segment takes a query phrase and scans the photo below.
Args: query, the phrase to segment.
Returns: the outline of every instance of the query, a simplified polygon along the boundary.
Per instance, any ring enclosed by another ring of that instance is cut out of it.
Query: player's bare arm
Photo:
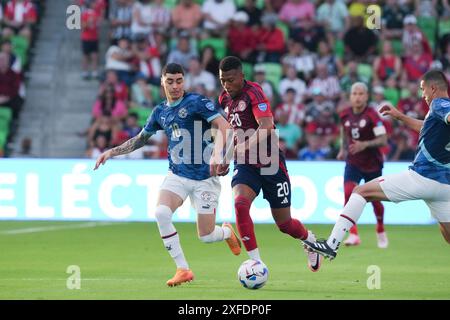
[[[258,143],[265,143],[270,135],[272,134],[272,130],[274,129],[274,121],[272,116],[268,117],[264,117],[258,118],[256,120],[259,126],[258,127],[256,131],[250,137],[245,147],[246,148],[241,148],[237,147],[236,150],[256,150]]]
[[[388,139],[386,134],[382,134],[374,139],[365,141],[359,141],[355,140],[349,147],[349,151],[351,154],[355,154],[369,148],[381,147],[387,145]]]
[[[338,153],[336,157],[337,160],[344,160],[346,157],[346,148],[345,150],[346,144],[344,130],[342,126],[341,125],[340,132],[340,148]]]
[[[222,157],[227,144],[231,145],[230,141],[233,136],[228,133],[232,133],[232,129],[230,125],[226,119],[221,116],[212,121],[211,124],[213,129],[214,141],[215,143],[213,153],[211,159],[210,172],[212,176],[219,175],[225,175],[228,171],[229,161],[224,163]]]
[[[420,131],[423,126],[423,120],[421,120],[415,119],[404,114],[396,108],[392,106],[387,105],[383,105],[379,110],[382,115],[388,115],[397,120],[401,121],[406,125],[412,129],[417,132],[421,132]]]
[[[121,145],[106,151],[99,156],[96,162],[94,169],[95,171],[100,165],[104,165],[106,161],[112,157],[116,156],[130,153],[144,146],[151,135],[145,131],[143,129],[138,135],[128,140]]]

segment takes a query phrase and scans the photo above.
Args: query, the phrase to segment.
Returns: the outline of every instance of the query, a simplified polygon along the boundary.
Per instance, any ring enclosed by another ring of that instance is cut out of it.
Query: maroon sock
[[[385,232],[384,231],[384,207],[382,203],[378,201],[376,201],[372,202],[377,222],[377,225],[376,229],[377,233]]]
[[[255,235],[254,230],[254,225],[252,220],[250,214],[251,201],[247,198],[243,196],[237,196],[235,199],[235,203],[236,223],[241,239],[247,251],[247,252],[253,250],[257,248],[257,244]]]
[[[291,218],[287,221],[278,225],[279,228],[281,232],[288,234],[294,238],[304,240],[306,239],[308,235],[308,231],[305,227],[299,220]]]

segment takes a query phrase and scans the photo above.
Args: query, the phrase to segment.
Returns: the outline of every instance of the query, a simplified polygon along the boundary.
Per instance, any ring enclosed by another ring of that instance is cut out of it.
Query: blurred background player
[[[338,248],[346,233],[358,220],[362,213],[367,202],[380,201],[391,201],[396,203],[409,200],[424,200],[430,210],[432,216],[439,222],[441,232],[446,242],[450,244],[450,101],[448,92],[449,86],[444,73],[436,70],[430,70],[423,76],[420,84],[425,100],[431,109],[424,120],[419,120],[406,115],[390,105],[385,105],[380,108],[381,115],[388,115],[400,121],[420,134],[420,136],[415,158],[409,169],[400,173],[383,176],[355,188],[336,223],[328,240],[322,240],[315,242],[305,241],[305,245],[312,250],[332,259],[336,257]]]
[[[368,182],[382,175],[383,156],[379,148],[387,144],[387,137],[386,130],[381,119],[376,110],[368,106],[368,88],[363,82],[357,82],[352,85],[350,95],[350,101],[351,107],[346,109],[340,114],[341,126],[341,146],[337,158],[339,160],[345,160],[346,164],[344,176],[344,190],[345,200],[344,205],[348,202],[353,190],[361,181]],[[378,201],[372,202],[377,222],[376,231],[377,235],[378,247],[387,249],[388,241],[383,222],[384,210],[382,203]],[[349,237],[343,243],[348,246],[355,245],[359,245],[361,242],[356,225],[350,229]]]
[[[219,178],[210,176],[215,174],[218,161],[211,157],[211,167],[208,163],[210,159],[202,158],[211,141],[204,141],[203,137],[206,130],[216,127],[225,138],[226,130],[230,128],[228,123],[215,108],[214,104],[209,99],[195,93],[185,93],[184,88],[184,71],[181,65],[174,63],[170,63],[163,68],[161,83],[168,99],[156,106],[144,129],[135,137],[131,138],[121,145],[103,153],[98,157],[95,169],[112,157],[129,153],[144,146],[149,137],[159,130],[164,130],[169,138],[169,144],[168,148],[169,172],[160,189],[155,215],[164,245],[175,262],[177,267],[176,275],[167,281],[167,286],[174,286],[194,280],[194,274],[190,269],[181,247],[179,237],[172,221],[173,212],[182,205],[188,196],[198,215],[198,235],[201,241],[208,243],[226,240],[232,251],[235,255],[240,254],[240,242],[229,223],[225,223],[220,227],[215,225],[216,211],[221,188]],[[213,156],[222,154],[224,144],[216,142],[213,152]],[[194,128],[195,124],[200,124],[202,129],[202,136],[196,140],[194,136]],[[191,155],[180,154],[180,145],[182,151],[191,150]],[[197,141],[201,141],[201,147],[193,145]],[[201,154],[195,154],[195,150],[201,150]]]
[[[281,232],[288,234],[296,239],[314,241],[315,237],[301,222],[291,217],[290,209],[291,203],[291,187],[284,156],[279,148],[277,136],[273,136],[275,127],[270,105],[259,84],[245,80],[240,59],[234,56],[224,57],[219,66],[219,77],[224,90],[219,98],[219,104],[224,109],[235,134],[235,156],[234,171],[232,181],[237,227],[250,259],[261,261],[254,230],[254,225],[249,212],[252,203],[262,189],[264,198],[269,202],[273,218]],[[309,268],[314,272],[320,268],[321,256],[307,251]],[[265,143],[269,163],[262,159],[261,151]],[[271,174],[265,171],[269,166],[275,168]],[[228,169],[226,165],[221,169]],[[255,155],[259,150],[259,154]]]

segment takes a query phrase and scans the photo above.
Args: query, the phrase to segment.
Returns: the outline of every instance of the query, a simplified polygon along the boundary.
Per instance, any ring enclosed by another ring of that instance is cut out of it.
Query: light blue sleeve
[[[221,115],[218,110],[217,110],[215,105],[211,100],[206,98],[206,97],[201,96],[197,99],[196,104],[196,113],[200,115],[201,118],[205,119],[208,123],[212,121]]]
[[[157,106],[153,111],[148,120],[147,121],[146,125],[144,126],[143,131],[144,132],[150,135],[152,135],[157,132],[155,131],[162,130],[163,130],[158,121],[159,120],[160,110]]]
[[[448,119],[450,115],[450,101],[446,100],[440,100],[436,102],[438,103],[433,104],[433,113],[435,113],[437,117],[444,121],[448,126],[450,124],[448,120]]]

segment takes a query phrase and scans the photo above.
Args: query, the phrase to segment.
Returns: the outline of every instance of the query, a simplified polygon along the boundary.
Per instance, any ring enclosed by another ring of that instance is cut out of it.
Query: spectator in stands
[[[21,80],[20,75],[13,71],[10,66],[10,57],[6,53],[2,52],[0,54],[0,105],[5,106],[11,109],[13,114],[13,119],[17,119],[19,113],[22,105],[22,99],[20,98],[19,91]]]
[[[86,156],[91,159],[96,159],[101,154],[108,149],[109,149],[108,141],[106,140],[105,136],[101,135],[98,135],[95,139],[93,143],[93,146],[89,148],[86,152]]]
[[[344,30],[348,29],[350,21],[349,18],[348,10],[344,2],[339,0],[326,0],[318,7],[317,12],[317,21],[323,25],[327,31],[331,32],[340,39],[343,37]]]
[[[282,55],[285,51],[285,44],[284,35],[282,31],[276,26],[278,19],[277,14],[265,14],[262,18],[262,26],[257,33],[257,40],[258,62],[270,62],[279,63]]]
[[[436,18],[438,17],[437,9],[438,7],[438,1],[436,0],[415,0],[415,14],[417,17]]]
[[[288,117],[287,122],[302,127],[304,126],[305,116],[305,108],[303,104],[295,102],[296,95],[296,91],[292,88],[288,88],[285,93],[281,96],[283,100],[281,104],[280,104],[275,108],[274,115],[275,121],[278,122],[279,117],[280,113],[286,113]]]
[[[28,137],[26,137],[22,139],[20,146],[20,150],[18,153],[14,154],[14,158],[35,158],[36,156],[31,152],[32,150],[32,139]]]
[[[93,8],[96,12],[101,21],[105,15],[105,12],[107,7],[107,3],[105,3],[109,0],[78,0],[78,3],[80,7],[84,7],[85,6],[87,1],[91,1],[94,3]],[[35,5],[36,4],[36,0],[34,0]],[[131,0],[133,1],[135,0]]]
[[[122,38],[118,40],[118,45],[113,45],[107,50],[106,55],[106,64],[105,68],[108,70],[115,70],[120,80],[125,82],[129,86],[131,85],[134,79],[134,71],[132,67],[132,62],[135,57],[134,53],[130,49],[130,42],[128,38]]]
[[[234,0],[205,0],[202,6],[202,10],[204,22],[204,28],[205,32],[204,37],[214,36],[221,37],[225,36],[227,33],[228,26],[236,12],[236,8]]]
[[[127,114],[127,107],[124,101],[117,99],[116,100],[114,87],[112,85],[108,85],[102,93],[95,102],[93,107],[92,114],[94,118],[98,118],[102,116],[112,116],[114,120],[119,120],[124,118]]]
[[[407,82],[414,81],[418,81],[424,73],[428,71],[432,62],[432,56],[426,52],[423,51],[422,43],[416,43],[412,48],[412,52],[405,57],[403,65],[403,69],[402,82],[409,81]]]
[[[449,78],[450,72],[450,43],[449,41],[446,45],[445,49],[442,54],[439,61],[441,62],[442,66],[442,70],[447,76],[447,78]]]
[[[138,0],[133,4],[132,15],[132,19],[131,30],[133,38],[138,37],[138,38],[147,36],[151,33],[152,29],[152,7],[151,0]]]
[[[106,89],[107,88],[111,86],[114,88],[115,96],[115,98],[119,100],[126,101],[128,98],[128,88],[124,82],[119,80],[116,71],[112,70],[107,70],[106,73],[104,82],[100,85],[98,93],[98,96],[101,96]]]
[[[182,65],[185,70],[189,69],[189,63],[192,57],[197,56],[197,51],[195,47],[191,46],[190,37],[189,33],[183,31],[179,36],[176,41],[176,48],[172,49],[169,54],[167,58],[167,63],[177,63]]]
[[[193,0],[181,0],[179,4],[174,7],[172,11],[172,21],[174,28],[174,33],[178,34],[182,31],[187,31],[193,37],[198,36],[200,29],[200,25],[202,21],[202,11],[200,5]]]
[[[137,59],[136,63],[138,64],[138,73],[146,78],[149,83],[160,86],[161,68],[160,54],[157,47],[151,47],[147,39],[136,39],[133,44],[132,49],[134,55]]]
[[[142,129],[142,127],[138,125],[138,115],[135,113],[131,113],[127,115],[126,121],[123,129],[127,134],[127,139],[134,137],[140,133]]]
[[[255,51],[257,42],[257,34],[253,32],[252,28],[247,26],[247,23],[249,19],[247,14],[243,11],[239,11],[233,16],[231,25],[228,31],[227,40],[228,38],[228,47],[231,55],[237,56],[243,61],[251,63],[255,63],[256,57],[257,52]]]
[[[296,94],[294,102],[298,104],[303,102],[304,98],[307,93],[307,89],[306,84],[303,80],[297,77],[297,73],[295,67],[291,66],[287,68],[286,77],[281,80],[279,86],[279,92],[282,97],[286,94],[287,90],[293,88]]]
[[[260,85],[269,101],[270,104],[273,105],[274,95],[274,91],[273,84],[269,82],[266,78],[266,71],[264,65],[260,64],[256,64],[254,68],[254,81]]]
[[[131,88],[131,95],[130,108],[151,108],[158,103],[156,102],[159,97],[153,97],[152,92],[152,85],[147,84],[147,79],[144,75],[140,74],[136,77],[136,81],[133,84]]]
[[[310,80],[313,74],[315,66],[315,56],[307,51],[300,42],[291,40],[288,43],[288,53],[282,57],[281,60],[284,72],[286,74],[288,66],[294,66],[297,72],[301,74],[301,78],[306,81]]]
[[[325,41],[320,41],[318,44],[318,53],[316,59],[317,63],[323,64],[327,65],[328,73],[334,76],[342,76],[344,72],[344,67],[341,60],[332,52],[329,44]]]
[[[352,84],[356,82],[363,82],[368,85],[370,80],[371,79],[369,79],[358,74],[358,63],[357,63],[353,61],[349,61],[344,69],[345,69],[345,74],[341,77],[340,81],[340,85],[343,92],[344,93],[349,93],[351,88]]]
[[[325,94],[320,87],[317,87],[312,89],[313,100],[306,105],[305,112],[305,122],[308,123],[316,121],[320,117],[321,111],[325,109],[329,109],[334,110],[334,105],[331,101],[326,98]]]
[[[286,148],[290,153],[295,154],[298,152],[298,145],[302,136],[302,130],[298,125],[293,123],[289,123],[289,116],[288,112],[279,110],[278,115],[278,121],[276,125],[278,132],[279,137],[285,141]]]
[[[307,145],[299,151],[298,155],[298,159],[302,161],[319,161],[328,159],[330,156],[331,148],[327,146],[322,146],[321,141],[322,138],[318,135],[312,132],[306,132],[306,139]]]
[[[404,29],[403,27],[402,43],[404,56],[408,56],[414,54],[414,50],[419,44],[422,48],[421,52],[422,51],[429,55],[432,55],[432,51],[428,41],[423,33],[417,25],[417,18],[413,15],[408,15],[403,19]]]
[[[217,77],[218,75],[220,61],[217,59],[215,53],[215,49],[211,46],[206,46],[202,49],[201,54],[201,64],[203,69],[209,72]]]
[[[98,136],[103,136],[106,141],[106,146],[109,146],[117,129],[112,120],[111,116],[107,114],[108,115],[102,115],[95,120],[92,125],[88,130],[87,140],[88,148],[92,148],[95,146],[95,142]]]
[[[151,6],[151,23],[152,31],[156,30],[162,33],[170,34],[168,33],[171,22],[171,12],[164,4],[164,0],[151,0],[154,2]]]
[[[316,72],[317,76],[314,78],[310,84],[310,93],[313,88],[320,88],[322,93],[324,93],[328,100],[329,99],[335,101],[339,100],[341,92],[340,84],[337,77],[332,75],[328,75],[328,68],[326,64],[320,63],[316,67]]]
[[[315,19],[315,8],[313,4],[308,0],[287,0],[282,7],[279,13],[280,20],[287,24],[291,30],[296,29],[303,26],[304,21],[309,18],[310,19]]]
[[[249,21],[247,22],[247,26],[252,27],[259,27],[261,24],[261,18],[263,14],[262,10],[256,6],[256,0],[245,0],[244,5],[237,10],[246,12],[249,18]]]
[[[336,122],[334,108],[334,106],[330,105],[325,105],[318,110],[318,114],[314,120],[307,123],[305,129],[307,133],[316,135],[321,138],[321,143],[320,141],[322,147],[329,147],[334,144],[339,135],[339,128]]]
[[[305,48],[311,52],[317,52],[318,43],[321,41],[326,40],[326,37],[324,29],[321,25],[316,23],[314,19],[307,16],[303,21],[302,26],[291,30],[290,34],[290,38],[300,42],[304,45]]]
[[[202,68],[200,61],[198,57],[193,57],[190,61],[188,71],[185,77],[185,87],[187,91],[194,91],[194,88],[198,85],[203,85],[206,90],[206,96],[212,98],[217,95],[216,79],[214,75],[207,71]]]
[[[13,51],[12,45],[10,40],[6,39],[2,42],[1,47],[1,52],[5,53],[9,56],[10,60],[10,68],[15,72],[19,74],[21,74],[22,70],[22,63],[20,57],[14,54]]]
[[[5,27],[3,31],[3,36],[6,38],[10,37],[13,33],[19,34],[25,37],[30,43],[32,36],[32,28],[37,21],[37,12],[34,5],[31,1],[27,0],[11,0],[6,3],[5,7],[4,22]]]
[[[367,62],[371,63],[373,55],[376,49],[378,38],[372,30],[367,29],[364,25],[364,21],[363,17],[357,16],[351,18],[351,26],[345,34],[344,36],[345,52],[346,52],[345,56],[346,60],[354,60],[362,62]]]
[[[128,0],[116,0],[116,6],[110,10],[109,19],[111,31],[111,38],[114,43],[123,38],[131,38],[131,28],[133,7],[132,3]]]
[[[383,27],[381,31],[384,39],[401,39],[403,32],[403,19],[411,12],[407,6],[400,4],[398,0],[387,0],[383,7],[382,16],[382,21]]]
[[[373,80],[375,84],[383,84],[389,77],[393,77],[396,79],[400,79],[401,73],[402,63],[400,58],[394,54],[391,43],[390,41],[384,41],[381,55],[377,56],[373,63]]]
[[[92,78],[98,78],[98,59],[99,43],[98,45],[99,37],[99,24],[100,18],[94,8],[95,3],[94,0],[85,0],[85,8],[82,13],[81,20],[81,28],[82,26],[81,36],[83,56],[82,63],[82,77],[86,80]]]

